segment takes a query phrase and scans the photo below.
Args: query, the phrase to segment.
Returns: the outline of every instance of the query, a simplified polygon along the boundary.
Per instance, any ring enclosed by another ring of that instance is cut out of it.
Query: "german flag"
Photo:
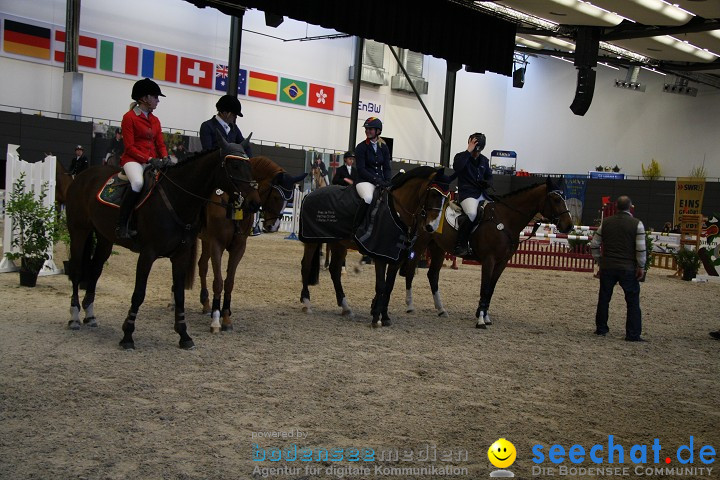
[[[49,60],[50,58],[50,51],[51,31],[50,29],[5,19],[4,24],[4,51],[9,53]]]

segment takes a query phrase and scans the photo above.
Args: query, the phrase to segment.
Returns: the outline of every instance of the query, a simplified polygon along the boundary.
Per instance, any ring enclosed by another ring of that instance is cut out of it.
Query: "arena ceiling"
[[[591,2],[582,0],[438,0],[431,3],[432,8],[418,8],[418,3],[411,0],[365,0],[361,2],[320,0],[184,0],[201,7],[212,7],[229,14],[237,14],[253,8],[396,46],[413,50],[467,66],[472,71],[489,71],[510,76],[513,66],[513,50],[523,58],[536,55],[552,55],[573,59],[579,30],[589,26],[599,37],[600,45],[598,61],[621,67],[640,66],[674,74],[692,81],[720,88],[720,0],[597,0]]]

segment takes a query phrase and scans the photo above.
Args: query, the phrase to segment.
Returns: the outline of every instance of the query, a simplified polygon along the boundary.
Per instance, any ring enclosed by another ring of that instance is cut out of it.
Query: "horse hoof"
[[[68,323],[68,329],[73,330],[80,330],[81,326],[80,322],[76,320],[70,320]]]
[[[494,324],[488,319],[484,319],[486,320],[484,321],[486,325],[490,325]]]
[[[180,340],[179,345],[180,348],[186,350],[194,350],[195,346],[194,342],[190,339],[188,340]]]
[[[342,316],[346,316],[353,317],[354,315],[352,311],[353,310],[347,309],[349,310],[343,310],[341,314]]]
[[[390,318],[384,318],[386,319],[382,319],[381,324],[383,326],[391,326],[392,324],[392,322]]]
[[[443,311],[438,313],[438,317],[443,318],[448,318],[449,316],[447,312],[448,311]]]
[[[406,309],[406,313],[413,313],[415,310],[415,308],[413,307],[409,307]]]
[[[211,333],[216,334],[218,334],[220,331],[220,327],[218,326],[211,326],[210,329]]]
[[[378,319],[376,319],[374,318],[371,322],[371,326],[374,328],[378,328],[382,326],[382,322]]]
[[[126,342],[122,341],[118,344],[125,350],[135,350],[134,342]]]
[[[202,312],[202,314],[207,314],[211,313],[211,308],[209,307],[203,307]]]
[[[232,324],[227,324],[229,325],[222,325],[221,327],[221,331],[224,332],[231,332],[235,329],[234,328]]]
[[[97,318],[93,316],[91,317],[86,317],[83,321],[84,324],[89,327],[94,328],[98,326],[96,319]]]
[[[482,329],[486,329],[487,328],[485,324],[483,323],[478,323],[480,322],[476,323],[476,328]]]

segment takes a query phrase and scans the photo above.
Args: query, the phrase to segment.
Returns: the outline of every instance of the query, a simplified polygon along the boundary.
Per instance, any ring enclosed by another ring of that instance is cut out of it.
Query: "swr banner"
[[[678,225],[680,216],[687,214],[701,214],[705,185],[705,180],[701,178],[691,177],[678,177],[676,181],[674,219],[674,225]]]

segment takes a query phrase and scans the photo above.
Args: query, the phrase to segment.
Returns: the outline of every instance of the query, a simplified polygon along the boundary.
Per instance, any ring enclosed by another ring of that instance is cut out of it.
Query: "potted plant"
[[[682,271],[682,279],[686,281],[692,280],[696,275],[700,266],[701,262],[698,251],[680,247],[678,251],[673,255],[676,261],[678,266]]]
[[[5,256],[12,261],[20,260],[20,285],[34,287],[38,275],[43,266],[44,262],[50,258],[49,252],[54,242],[59,239],[58,224],[54,207],[44,205],[48,187],[46,182],[41,189],[40,194],[36,197],[32,191],[25,191],[25,175],[23,172],[13,185],[9,201],[6,206],[6,213],[12,225],[13,238],[10,246],[13,251],[6,252]]]
[[[69,267],[70,263],[69,259],[70,249],[70,237],[69,230],[67,224],[67,216],[66,211],[64,208],[57,217],[58,239],[61,242],[65,244],[67,250],[68,260],[63,261],[63,265],[65,274],[69,276]]]

